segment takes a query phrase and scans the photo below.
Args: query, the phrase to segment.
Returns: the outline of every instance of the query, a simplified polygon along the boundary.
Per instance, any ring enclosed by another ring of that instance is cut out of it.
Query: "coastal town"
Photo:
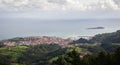
[[[73,41],[73,40],[69,38],[67,39],[65,39],[57,37],[41,36],[33,36],[29,37],[18,37],[6,40],[4,40],[0,41],[2,43],[8,46],[13,46],[26,45],[31,45],[44,44],[57,44],[61,46],[61,47],[65,47],[68,46],[69,43]]]

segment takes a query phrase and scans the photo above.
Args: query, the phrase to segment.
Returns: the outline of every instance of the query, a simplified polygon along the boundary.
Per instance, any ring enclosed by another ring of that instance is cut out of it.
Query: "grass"
[[[0,50],[0,54],[4,55],[8,55],[14,57],[19,57],[20,54],[25,51],[28,47],[26,46],[15,46],[11,47],[1,47]]]
[[[57,60],[58,58],[59,57],[55,57],[51,59],[49,61],[51,64],[52,62]]]
[[[120,46],[120,43],[112,43],[112,45],[115,45]]]

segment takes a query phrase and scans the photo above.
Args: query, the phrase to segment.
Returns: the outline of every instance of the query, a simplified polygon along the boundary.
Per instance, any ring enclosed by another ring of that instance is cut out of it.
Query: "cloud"
[[[6,10],[10,11],[9,10],[13,11],[26,10],[32,9],[37,10],[43,10],[47,11],[51,10],[56,11],[56,10],[61,11],[87,11],[91,10],[89,11],[94,10],[120,10],[120,0],[101,0],[94,2],[89,2],[85,1],[87,2],[82,2],[82,0],[0,0],[0,10]]]
[[[117,5],[120,9],[120,0],[114,0],[115,4],[117,4]]]

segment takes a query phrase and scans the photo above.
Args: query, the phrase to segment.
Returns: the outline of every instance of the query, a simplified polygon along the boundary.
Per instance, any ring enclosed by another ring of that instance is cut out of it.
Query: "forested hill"
[[[107,44],[116,43],[120,43],[120,30],[118,30],[118,31],[110,33],[106,33],[100,34],[95,35],[95,36],[88,40],[83,38],[81,38],[72,42],[72,44],[76,44],[80,43],[84,44],[85,43],[101,43],[105,44],[109,43]]]
[[[95,35],[92,39],[89,40],[90,43],[120,43],[120,30],[117,31],[112,33],[107,33]]]
[[[86,48],[90,50],[91,51],[96,53],[96,51],[103,49],[108,52],[114,52],[119,46],[120,48],[120,30],[118,30],[118,31],[110,33],[98,34],[94,36],[94,37],[89,40],[81,38],[72,42],[71,44],[74,44],[83,48]],[[92,46],[94,47],[91,47]]]

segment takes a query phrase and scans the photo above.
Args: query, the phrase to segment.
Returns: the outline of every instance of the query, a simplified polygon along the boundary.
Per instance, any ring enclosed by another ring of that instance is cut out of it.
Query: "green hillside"
[[[120,30],[117,31],[112,33],[107,33],[95,35],[91,40],[88,40],[92,43],[120,43]]]

